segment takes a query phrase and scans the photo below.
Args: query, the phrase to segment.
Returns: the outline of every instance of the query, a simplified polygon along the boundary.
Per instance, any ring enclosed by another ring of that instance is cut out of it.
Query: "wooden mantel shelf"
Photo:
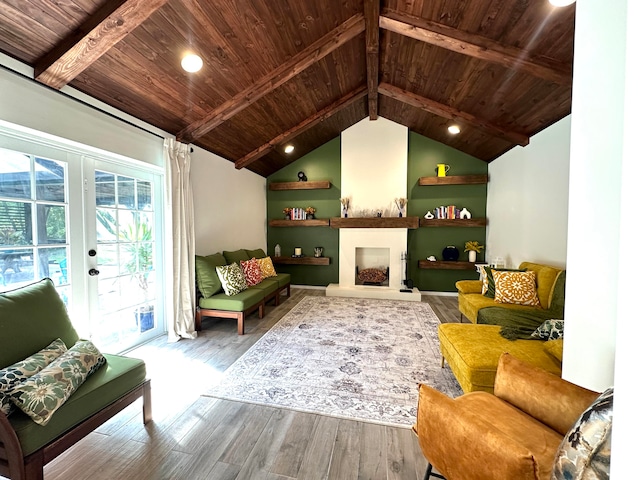
[[[419,260],[419,269],[439,269],[462,270],[476,270],[476,264],[472,262],[464,261],[439,261]]]
[[[419,217],[389,217],[353,218],[349,218],[335,217],[330,219],[330,224],[331,228],[404,228],[415,229],[419,227]]]
[[[330,265],[330,257],[315,257],[311,256],[297,257],[284,257],[273,257],[273,264],[298,265]]]
[[[299,181],[297,182],[273,182],[269,184],[269,189],[273,191],[288,190],[299,190],[322,189],[328,189],[332,187],[330,181]]]
[[[307,227],[330,226],[330,219],[320,219],[298,220],[273,219],[269,221],[269,227]]]
[[[434,176],[424,177],[420,177],[418,183],[420,186],[437,185],[460,185],[483,184],[488,183],[488,175],[464,175],[462,176],[450,176],[440,177]]]
[[[485,226],[487,222],[486,218],[458,219],[427,219],[423,218],[419,221],[420,227],[480,227]]]

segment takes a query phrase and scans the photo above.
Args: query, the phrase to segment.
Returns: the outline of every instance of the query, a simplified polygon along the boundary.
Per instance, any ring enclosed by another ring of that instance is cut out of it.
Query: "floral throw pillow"
[[[66,346],[62,340],[58,338],[45,348],[34,354],[12,365],[0,370],[0,411],[8,416],[13,410],[13,405],[5,393],[12,389],[16,385],[24,381],[35,374],[39,372],[62,354],[67,351]]]
[[[532,338],[540,339],[545,340],[555,340],[563,338],[564,320],[558,319],[550,319],[544,321],[531,335]]]
[[[44,426],[50,421],[53,415],[84,382],[89,376],[106,363],[106,359],[90,341],[81,340],[39,372],[14,387],[8,394],[12,402],[33,419],[37,423]]]
[[[536,286],[536,273],[533,271],[517,272],[501,271],[492,270],[492,274],[495,284],[495,302],[499,303],[524,305],[533,306],[540,306],[540,302],[537,295]]]
[[[217,266],[216,270],[221,282],[226,295],[230,296],[235,295],[247,289],[247,284],[243,273],[240,266],[236,263],[232,263],[229,265],[221,266]]]
[[[248,261],[242,261],[240,262],[243,273],[244,274],[247,286],[251,286],[259,284],[262,280],[262,274],[260,266],[257,261],[255,257]]]
[[[273,277],[277,276],[271,257],[267,255],[267,257],[261,259],[257,259],[260,266],[263,278]]]

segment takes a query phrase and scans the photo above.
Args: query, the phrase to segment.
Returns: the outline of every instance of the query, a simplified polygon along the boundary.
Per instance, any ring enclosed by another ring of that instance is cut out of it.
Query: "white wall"
[[[487,243],[486,258],[503,257],[509,266],[516,267],[523,261],[531,261],[565,268],[567,251],[568,194],[569,176],[569,155],[571,120],[570,115],[532,137],[526,148],[516,147],[489,164],[489,180],[487,198]]]
[[[256,249],[261,248],[266,251],[266,179],[246,169],[236,170],[233,163],[195,146],[192,156],[191,175],[194,197],[196,255],[207,255],[226,250],[236,250],[240,248]]]

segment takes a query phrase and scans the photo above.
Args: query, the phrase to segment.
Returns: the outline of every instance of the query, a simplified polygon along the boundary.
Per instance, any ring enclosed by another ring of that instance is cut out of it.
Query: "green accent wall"
[[[436,164],[443,163],[450,165],[449,175],[487,174],[489,164],[413,132],[409,132],[408,171],[407,185],[408,199],[408,215],[422,218],[427,211],[442,205],[455,205],[460,208],[466,207],[474,217],[486,217],[487,185],[418,186],[419,177],[435,175]],[[305,207],[312,206],[316,208],[316,218],[340,217],[341,177],[339,136],[275,173],[267,178],[267,219],[284,219],[282,210],[286,207]],[[464,243],[469,240],[475,240],[486,246],[486,227],[429,227],[408,231],[409,277],[419,290],[455,292],[455,282],[464,279],[478,279],[475,270],[446,270],[418,269],[418,262],[433,254],[441,261],[443,248],[453,244],[460,250],[460,260],[466,259],[468,255],[464,252]],[[313,256],[313,247],[320,246],[324,247],[324,256],[332,258],[330,266],[276,265],[277,271],[291,274],[293,284],[323,286],[339,282],[339,230],[328,227],[267,227],[268,254],[274,256],[275,245],[280,244],[283,256],[292,255],[295,247],[302,247],[304,255]],[[331,189],[309,190],[270,191],[268,185],[273,182],[290,182],[298,180],[297,175],[298,171],[304,171],[309,181],[330,180]],[[484,249],[478,256],[477,261],[484,262]]]
[[[486,216],[487,185],[451,185],[421,186],[417,183],[420,177],[436,175],[436,165],[442,163],[450,165],[448,175],[455,176],[459,175],[488,174],[488,163],[418,134],[410,132],[409,137],[407,193],[408,191],[408,215],[422,218],[429,210],[442,205],[454,205],[461,209],[465,206],[471,213],[473,218]],[[477,279],[478,275],[475,270],[450,270],[418,269],[418,261],[433,255],[441,261],[443,248],[449,245],[455,245],[460,251],[460,260],[467,260],[468,254],[463,252],[465,241],[474,240],[486,247],[486,227],[424,227],[414,230],[408,230],[409,277],[420,291],[439,291],[452,292],[456,291],[455,282],[464,279]],[[477,257],[477,262],[484,262],[484,249]]]
[[[267,219],[284,219],[283,208],[288,207],[298,207],[303,208],[311,206],[316,208],[315,216],[322,219],[340,216],[340,187],[341,183],[340,152],[340,137],[337,137],[266,178],[267,180]],[[274,256],[275,245],[280,244],[283,257],[292,255],[295,247],[301,247],[305,256],[313,256],[315,247],[320,246],[324,248],[323,255],[332,259],[329,266],[286,265],[275,265],[276,271],[291,274],[291,284],[324,286],[339,282],[339,230],[328,227],[268,227],[267,232],[268,255]],[[303,170],[309,181],[330,180],[331,189],[307,190],[270,191],[268,185],[273,182],[289,182],[298,181],[297,173]]]

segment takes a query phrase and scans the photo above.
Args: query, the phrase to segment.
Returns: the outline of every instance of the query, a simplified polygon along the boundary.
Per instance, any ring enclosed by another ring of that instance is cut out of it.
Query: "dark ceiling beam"
[[[380,0],[364,0],[365,35],[366,43],[366,58],[369,116],[370,120],[376,120],[378,115],[378,88],[379,62],[379,30],[380,8]]]
[[[34,79],[55,89],[60,89],[75,78],[116,44],[142,23],[153,13],[169,0],[121,0],[117,2],[107,2],[86,22],[70,36],[42,57],[35,66]]]
[[[177,139],[185,144],[192,142],[251,105],[258,100],[276,89],[312,65],[351,40],[364,31],[365,27],[363,14],[357,14],[295,55],[288,61],[278,67],[270,73],[214,109],[206,116],[188,126],[178,133]]]
[[[518,70],[542,79],[561,85],[572,85],[572,73],[571,66],[548,59],[540,59],[532,60],[526,51],[518,48],[506,46],[492,40],[418,17],[388,9],[384,9],[379,22],[380,27],[399,34],[465,55],[498,64],[509,69]]]
[[[367,95],[368,91],[368,87],[363,85],[344,96],[306,119],[297,125],[288,130],[239,159],[235,163],[235,168],[240,169],[246,167],[270,152],[278,147],[277,146],[287,142],[318,124]]]
[[[525,146],[529,144],[529,137],[521,133],[510,131],[481,118],[435,101],[404,90],[384,82],[379,85],[378,89],[379,93],[399,101],[447,119],[469,125],[473,128],[479,129],[492,136],[502,138],[518,145]]]

